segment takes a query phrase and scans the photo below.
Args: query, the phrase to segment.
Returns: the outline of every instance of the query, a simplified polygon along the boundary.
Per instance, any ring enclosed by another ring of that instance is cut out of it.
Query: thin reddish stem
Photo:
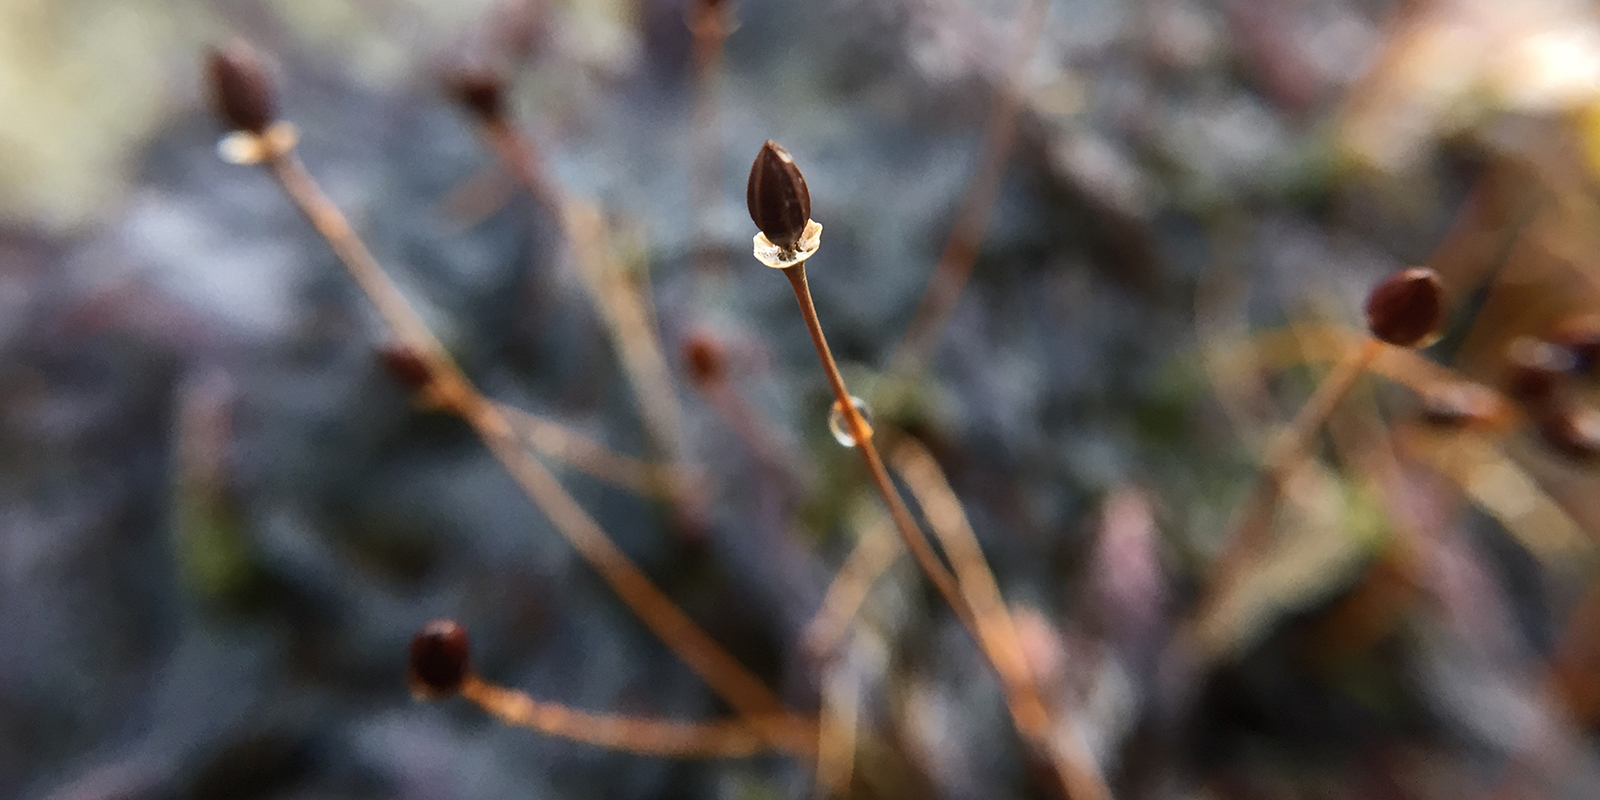
[[[974,628],[972,614],[957,587],[953,576],[940,559],[920,529],[893,485],[872,438],[872,431],[858,411],[840,373],[822,330],[808,286],[804,261],[782,271],[789,281],[821,363],[855,444],[854,448],[860,455],[897,528],[919,566],[969,629]]]

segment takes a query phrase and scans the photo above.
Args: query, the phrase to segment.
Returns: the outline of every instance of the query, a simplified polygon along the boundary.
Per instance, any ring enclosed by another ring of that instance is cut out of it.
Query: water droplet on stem
[[[830,431],[835,439],[842,445],[846,447],[854,447],[857,443],[842,405],[836,399],[831,408],[828,421]],[[865,401],[856,397],[851,397],[851,402],[857,412],[861,417],[869,439],[872,433],[872,417],[871,412]]]

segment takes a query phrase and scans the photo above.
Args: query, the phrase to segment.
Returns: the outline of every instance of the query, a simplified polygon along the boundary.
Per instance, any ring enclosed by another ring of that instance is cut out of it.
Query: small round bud
[[[227,128],[262,135],[277,118],[277,93],[271,76],[255,49],[242,39],[236,39],[223,46],[212,46],[207,53],[210,87],[215,111]]]
[[[686,339],[683,348],[684,359],[690,377],[697,385],[706,386],[722,380],[725,373],[725,354],[722,346],[715,336],[706,331],[696,331]]]
[[[436,619],[423,626],[413,638],[409,647],[408,682],[414,692],[425,698],[442,698],[457,694],[470,673],[469,642],[465,629],[456,622],[446,619]]]
[[[1366,302],[1366,316],[1369,330],[1374,337],[1384,342],[1403,347],[1418,347],[1437,334],[1443,318],[1443,288],[1438,276],[1433,270],[1419,267],[1399,271],[1387,277],[1373,289]]]
[[[1600,412],[1584,406],[1559,410],[1541,417],[1538,426],[1539,433],[1548,446],[1561,455],[1571,460],[1587,464],[1600,460]]]
[[[505,117],[508,80],[503,71],[492,66],[479,63],[463,62],[448,68],[444,76],[444,86],[450,97],[481,121],[492,121]]]
[[[430,386],[433,379],[432,371],[423,356],[414,347],[402,342],[389,342],[379,347],[374,355],[382,367],[398,382],[409,389],[422,390]]]
[[[1584,375],[1593,374],[1600,365],[1600,315],[1588,315],[1565,320],[1559,325],[1551,338],[1552,343],[1566,349],[1573,359],[1572,369],[1575,373]]]
[[[1516,400],[1527,403],[1541,403],[1550,397],[1566,373],[1571,372],[1574,362],[1571,352],[1548,342],[1532,337],[1518,337],[1507,349],[1508,372],[1507,377],[1507,393]]]
[[[1456,429],[1491,424],[1500,418],[1503,412],[1503,403],[1495,391],[1478,383],[1443,383],[1428,388],[1422,393],[1420,415],[1423,421],[1436,427]]]
[[[747,186],[747,204],[752,220],[771,243],[785,250],[792,249],[800,240],[810,220],[811,205],[809,192],[804,178],[788,151],[769,139],[764,144],[753,163]]]

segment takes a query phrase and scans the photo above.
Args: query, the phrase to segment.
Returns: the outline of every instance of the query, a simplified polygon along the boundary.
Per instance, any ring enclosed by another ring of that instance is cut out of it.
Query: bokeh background
[[[603,211],[606,244],[645,293],[669,361],[706,515],[688,522],[656,502],[555,464],[575,496],[670,594],[799,710],[816,710],[820,672],[800,646],[807,621],[878,506],[857,461],[827,433],[828,392],[784,280],[751,260],[743,178],[763,139],[782,141],[803,168],[825,236],[809,272],[820,313],[848,377],[887,431],[915,434],[948,473],[1025,633],[1032,665],[1124,798],[1593,797],[1600,595],[1588,600],[1600,499],[1581,447],[1560,452],[1516,420],[1486,432],[1421,424],[1416,389],[1462,378],[1502,386],[1506,344],[1597,309],[1600,25],[1593,3],[1554,0],[1048,0],[1041,25],[1018,0],[729,0],[726,48],[714,73],[698,67],[684,0],[4,0],[0,14],[0,798],[751,798],[811,796],[809,769],[781,756],[682,762],[602,751],[503,726],[463,702],[413,702],[404,684],[406,642],[426,619],[453,616],[473,631],[475,662],[487,677],[578,708],[694,719],[727,711],[628,614],[460,422],[420,406],[372,358],[386,334],[334,257],[263,172],[220,161],[201,68],[205,45],[242,34],[270,54],[306,162],[483,390],[641,458],[651,450],[625,376],[556,223],[508,179],[441,79],[461,58],[515,39],[513,106],[555,185]],[[856,794],[865,797],[1050,797],[1007,722],[1001,692],[966,634],[904,558],[872,590],[857,635],[864,729]],[[1360,385],[1285,494],[1268,551],[1228,587],[1205,582],[1269,442],[1360,328],[1365,291],[1388,271],[1424,262],[1443,274],[1453,312],[1443,341]],[[922,373],[881,393],[883,374],[966,202],[982,213],[973,275]],[[688,337],[713,337],[765,451],[690,379],[677,355]],[[1565,401],[1584,409],[1594,392],[1574,378]],[[1200,597],[1222,597],[1191,638]]]

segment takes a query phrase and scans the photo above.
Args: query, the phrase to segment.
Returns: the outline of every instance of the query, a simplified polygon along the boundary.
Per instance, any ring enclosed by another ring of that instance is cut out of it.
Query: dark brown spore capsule
[[[432,384],[432,373],[425,359],[414,347],[400,342],[390,342],[379,347],[375,354],[379,363],[397,382],[413,390],[421,390]]]
[[[481,121],[493,121],[504,118],[506,109],[507,79],[504,71],[488,65],[464,61],[447,68],[444,75],[444,86],[451,98]]]
[[[1531,337],[1518,337],[1507,349],[1507,365],[1506,390],[1508,395],[1522,403],[1542,404],[1549,399],[1565,375],[1572,370],[1574,361],[1570,352],[1549,342]]]
[[[685,341],[683,351],[686,365],[691,379],[698,385],[707,386],[723,379],[725,368],[725,356],[720,342],[711,334],[702,331],[691,334]]]
[[[423,626],[413,638],[409,647],[408,681],[415,692],[429,697],[440,698],[457,694],[470,673],[468,637],[464,628],[453,620],[436,619]]]
[[[235,39],[224,45],[211,47],[207,53],[208,68],[214,108],[224,125],[232,129],[261,134],[277,119],[277,92],[270,73],[254,48],[242,39]]]
[[[1430,269],[1417,267],[1399,271],[1387,277],[1374,288],[1367,300],[1366,309],[1368,327],[1374,337],[1387,343],[1403,347],[1415,347],[1424,343],[1438,332],[1443,314],[1443,287],[1436,273]]]
[[[747,187],[747,204],[752,220],[772,244],[787,249],[793,248],[798,242],[810,220],[811,204],[806,181],[787,150],[769,139],[764,144],[753,163]]]
[[[1555,411],[1540,418],[1538,427],[1540,435],[1551,449],[1570,460],[1587,465],[1600,461],[1600,411],[1585,407],[1575,407]]]

